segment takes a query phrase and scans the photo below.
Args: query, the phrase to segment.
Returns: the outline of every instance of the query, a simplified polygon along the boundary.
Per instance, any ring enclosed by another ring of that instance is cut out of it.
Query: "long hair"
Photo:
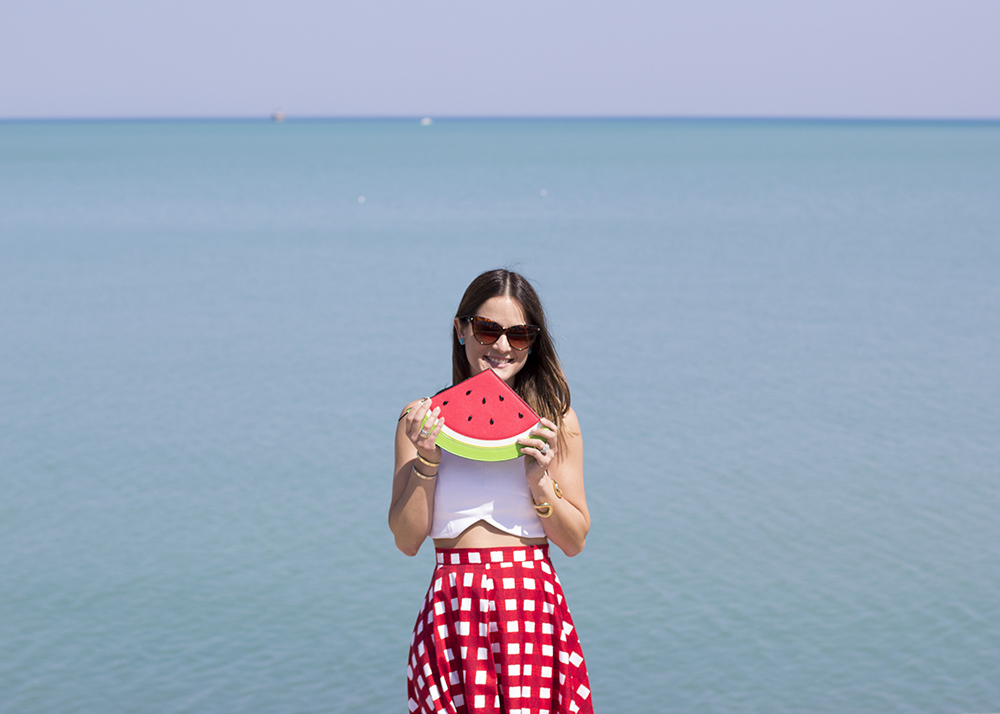
[[[539,326],[541,330],[532,346],[526,362],[515,378],[514,390],[540,415],[560,425],[570,406],[570,391],[548,330],[540,299],[531,284],[520,274],[502,268],[482,273],[468,286],[458,307],[456,317],[474,315],[487,300],[496,297],[509,297],[519,304],[525,315],[527,323]],[[465,349],[453,329],[453,383],[458,383],[472,376]]]

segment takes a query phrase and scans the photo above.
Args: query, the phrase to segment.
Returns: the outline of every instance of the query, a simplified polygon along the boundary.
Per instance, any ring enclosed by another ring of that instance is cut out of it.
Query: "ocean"
[[[1000,708],[1000,123],[680,120],[294,120],[0,122],[0,710],[12,714],[388,714],[405,711],[405,661],[412,625],[432,570],[432,543],[411,559],[396,551],[387,526],[395,421],[403,404],[449,385],[451,319],[466,284],[482,270],[508,266],[532,279],[544,301],[582,424],[592,531],[582,555],[553,556],[579,630],[598,712],[973,714]]]

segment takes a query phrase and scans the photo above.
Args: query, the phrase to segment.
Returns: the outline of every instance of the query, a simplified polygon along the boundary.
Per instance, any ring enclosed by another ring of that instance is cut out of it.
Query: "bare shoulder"
[[[571,435],[578,438],[581,436],[581,429],[579,420],[575,411],[571,406],[563,416],[562,421],[562,428],[566,430]]]

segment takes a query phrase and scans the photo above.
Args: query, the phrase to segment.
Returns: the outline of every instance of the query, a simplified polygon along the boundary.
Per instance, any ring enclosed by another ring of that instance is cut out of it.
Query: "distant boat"
[[[430,125],[434,122],[433,121],[430,117],[425,117],[421,119],[421,125],[426,126]]]
[[[284,112],[279,109],[273,112],[272,117],[272,121],[277,122],[284,122],[286,117]]]

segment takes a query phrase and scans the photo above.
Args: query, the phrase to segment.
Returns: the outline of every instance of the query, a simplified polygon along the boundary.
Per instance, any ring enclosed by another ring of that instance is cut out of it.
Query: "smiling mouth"
[[[493,367],[500,367],[514,363],[512,359],[504,358],[498,358],[490,356],[485,356],[484,360]]]

